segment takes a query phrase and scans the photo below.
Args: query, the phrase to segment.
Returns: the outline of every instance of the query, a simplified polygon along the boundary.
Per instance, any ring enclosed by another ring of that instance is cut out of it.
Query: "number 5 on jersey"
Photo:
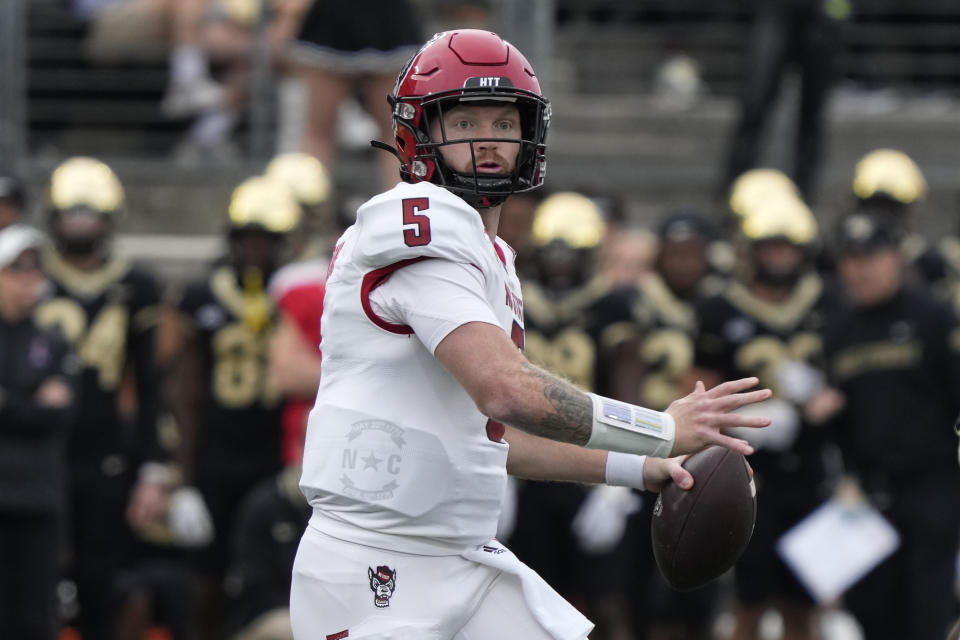
[[[402,200],[403,216],[403,223],[404,227],[412,225],[416,228],[405,228],[403,232],[405,244],[410,247],[424,246],[430,243],[431,239],[430,218],[421,212],[429,209],[429,198],[408,198]]]

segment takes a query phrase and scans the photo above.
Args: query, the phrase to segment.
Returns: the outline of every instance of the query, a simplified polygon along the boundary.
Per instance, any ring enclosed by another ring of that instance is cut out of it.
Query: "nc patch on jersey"
[[[381,608],[385,608],[389,606],[389,601],[394,592],[396,583],[396,571],[383,564],[374,569],[368,567],[368,576],[371,589],[375,594],[374,602],[376,607]]]

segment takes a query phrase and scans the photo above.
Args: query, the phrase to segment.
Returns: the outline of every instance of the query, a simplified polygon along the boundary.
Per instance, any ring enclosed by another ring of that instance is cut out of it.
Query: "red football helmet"
[[[478,209],[502,203],[511,193],[531,190],[541,185],[545,175],[545,141],[551,115],[550,103],[542,96],[539,83],[529,62],[515,47],[489,31],[464,29],[436,34],[405,66],[389,99],[392,106],[396,148],[401,164],[401,177],[406,182],[429,181],[449,189]],[[473,144],[488,139],[448,140],[444,130],[440,140],[431,140],[430,123],[443,116],[443,110],[462,101],[476,102],[509,102],[516,105],[520,113],[521,139],[498,140],[517,143],[520,147],[515,169],[507,175],[478,175]],[[457,172],[446,166],[437,149],[442,146],[456,143],[470,143],[474,168],[472,175]]]

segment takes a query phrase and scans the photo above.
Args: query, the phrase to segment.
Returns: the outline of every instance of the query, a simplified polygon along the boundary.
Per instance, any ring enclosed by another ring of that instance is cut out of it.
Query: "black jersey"
[[[674,400],[683,395],[680,386],[680,376],[692,367],[694,358],[693,336],[696,330],[696,318],[693,304],[676,297],[658,274],[650,274],[641,284],[639,298],[632,308],[639,335],[639,352],[643,362],[645,372],[640,384],[639,398],[642,406],[663,411]]]
[[[949,308],[926,293],[904,290],[885,303],[869,308],[847,308],[831,317],[824,335],[830,381],[845,394],[847,401],[843,417],[839,422],[850,461],[859,469],[879,469],[891,473],[913,473],[957,468],[956,441],[951,427],[960,407],[960,325]]]
[[[231,266],[217,266],[206,278],[188,286],[178,306],[193,327],[205,372],[208,377],[197,445],[198,464],[208,464],[247,467],[253,462],[259,467],[280,466],[281,416],[280,395],[267,384],[267,369],[269,341],[273,329],[274,309],[263,291],[246,293],[240,283],[240,277]]]
[[[535,281],[524,282],[522,286],[524,301],[524,350],[529,360],[569,380],[584,390],[607,393],[609,368],[604,365],[612,349],[634,331],[630,310],[638,293],[632,288],[610,288],[595,280],[583,287],[561,295],[553,296]]]
[[[276,608],[288,606],[293,565],[300,539],[307,525],[312,509],[298,489],[299,468],[287,468],[279,474],[264,480],[253,489],[240,506],[231,542],[230,557],[225,586],[232,608],[231,625],[237,631],[260,615]]]
[[[778,376],[784,364],[792,361],[806,364],[821,372],[823,367],[823,351],[821,334],[827,315],[837,304],[837,295],[818,275],[809,274],[802,277],[789,297],[780,303],[770,303],[755,297],[744,284],[733,280],[722,293],[709,297],[697,305],[698,332],[695,343],[695,365],[716,372],[725,381],[754,375],[759,378],[761,386],[771,388],[775,396],[788,401],[791,390],[780,387]],[[761,449],[751,459],[751,463],[758,472],[777,469],[792,472],[804,466],[819,475],[823,472],[819,454],[820,437],[816,437],[810,428],[802,428],[797,440],[789,450],[778,454]]]
[[[35,316],[38,326],[58,328],[72,344],[82,365],[79,379],[75,427],[71,433],[69,452],[76,471],[83,469],[116,476],[146,460],[164,460],[168,455],[160,444],[158,429],[159,386],[156,368],[154,335],[159,308],[159,286],[155,279],[123,258],[113,257],[95,271],[81,271],[69,266],[56,251],[44,255],[44,268],[53,286],[52,295],[38,307]],[[123,415],[119,407],[119,393],[124,376],[132,368],[136,386],[135,416]]]

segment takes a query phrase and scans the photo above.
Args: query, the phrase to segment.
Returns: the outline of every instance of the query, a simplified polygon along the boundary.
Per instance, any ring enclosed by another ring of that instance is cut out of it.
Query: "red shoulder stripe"
[[[403,260],[369,272],[364,276],[361,286],[361,304],[365,314],[375,325],[389,332],[404,335],[413,333],[412,329],[407,325],[391,323],[378,316],[373,310],[369,298],[371,292],[387,281],[392,274],[403,267],[428,259],[428,255],[414,258]]]

